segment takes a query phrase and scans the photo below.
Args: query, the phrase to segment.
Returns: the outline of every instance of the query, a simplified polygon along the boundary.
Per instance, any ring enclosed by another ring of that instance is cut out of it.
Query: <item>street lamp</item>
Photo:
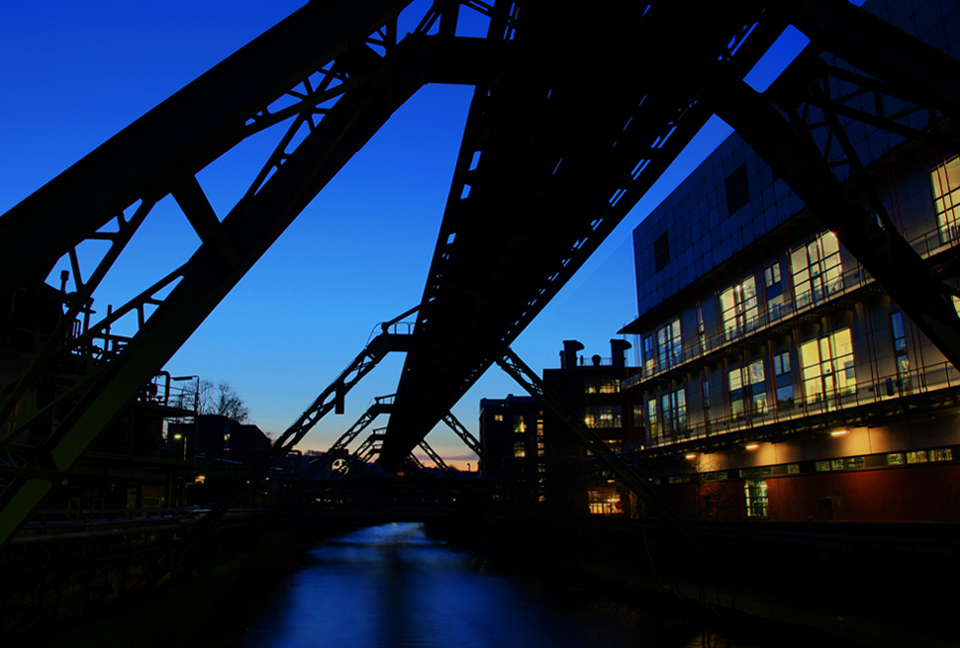
[[[194,451],[196,448],[196,444],[199,421],[199,414],[200,398],[199,394],[200,390],[200,375],[191,375],[187,376],[171,377],[171,381],[179,382],[184,381],[196,381],[194,393],[193,413],[194,423],[194,432],[193,437]],[[187,457],[187,439],[183,439],[183,460],[186,461]],[[182,394],[180,401],[182,409],[183,403]]]

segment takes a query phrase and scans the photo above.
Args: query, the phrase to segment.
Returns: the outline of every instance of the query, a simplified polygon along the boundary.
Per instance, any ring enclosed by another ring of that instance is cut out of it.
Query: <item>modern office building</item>
[[[710,519],[931,521],[960,519],[960,374],[813,213],[738,136],[732,135],[634,231],[639,318],[620,332],[635,335],[643,369],[622,386],[635,397],[634,424],[643,431],[643,457],[653,460],[661,494],[682,516]],[[846,131],[876,184],[896,228],[948,285],[956,286],[960,239],[960,160],[934,148],[858,123],[848,123]],[[937,3],[867,2],[864,7],[956,57],[960,51],[959,32],[947,27],[960,18],[959,10]],[[912,115],[920,128],[927,114]]]

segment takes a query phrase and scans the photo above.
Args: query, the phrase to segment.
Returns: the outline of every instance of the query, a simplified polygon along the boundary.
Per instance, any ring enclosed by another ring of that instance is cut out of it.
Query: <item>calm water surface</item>
[[[319,546],[310,553],[310,561],[291,580],[283,595],[263,617],[254,621],[242,645],[246,648],[290,648],[328,646],[342,648],[448,648],[573,647],[624,648],[630,644],[615,623],[544,600],[533,600],[520,579],[482,572],[472,555],[456,551],[426,537],[418,524],[393,524],[365,529]]]

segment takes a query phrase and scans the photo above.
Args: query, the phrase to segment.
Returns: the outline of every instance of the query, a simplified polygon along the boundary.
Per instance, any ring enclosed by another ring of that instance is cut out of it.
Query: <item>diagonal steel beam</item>
[[[948,297],[953,291],[942,283],[908,242],[893,227],[881,228],[864,209],[849,200],[844,185],[832,172],[812,139],[800,137],[769,100],[742,82],[732,90],[718,113],[790,187],[837,237],[900,306],[954,366],[960,367],[960,320]]]
[[[564,400],[540,380],[536,373],[511,350],[507,349],[503,356],[497,359],[497,363],[501,369],[515,380],[547,410],[551,412],[577,439],[585,448],[610,469],[625,486],[666,522],[685,533],[689,533],[690,529],[684,524],[670,507],[666,505],[647,483],[628,465],[591,429],[586,426],[580,416],[573,412]]]
[[[960,65],[957,60],[861,8],[843,0],[808,0],[791,20],[792,24],[809,38],[813,47],[818,50],[825,50],[842,58],[858,68],[914,95],[923,103],[960,119]]]
[[[158,371],[295,218],[339,170],[410,96],[431,78],[431,74],[455,76],[457,68],[476,70],[476,60],[458,59],[458,55],[474,57],[477,49],[456,42],[433,39],[412,39],[401,44],[368,73],[365,83],[341,98],[324,119],[258,190],[245,196],[219,225],[222,232],[203,243],[194,255],[178,272],[178,283],[124,350],[75,391],[75,403],[61,420],[58,430],[43,446],[59,471],[67,471],[97,438],[146,381]],[[53,485],[49,480],[16,480],[2,493],[2,501],[11,504],[1,511],[0,545],[10,536]],[[188,199],[195,207],[203,201],[197,196]]]
[[[371,0],[360,3],[347,0],[312,1],[156,107],[5,214],[0,221],[0,302],[19,285],[43,280],[55,262],[80,239],[95,231],[140,198],[152,203],[169,193],[176,178],[195,174],[245,137],[246,121],[319,66],[363,42],[365,37],[408,4],[410,0]]]

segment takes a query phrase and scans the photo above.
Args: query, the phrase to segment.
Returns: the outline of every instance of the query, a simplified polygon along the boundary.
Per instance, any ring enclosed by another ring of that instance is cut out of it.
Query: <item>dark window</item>
[[[654,241],[654,256],[656,272],[663,270],[670,262],[670,254],[668,236],[666,232]]]
[[[731,215],[738,211],[749,203],[751,198],[750,193],[748,177],[745,162],[730,174],[725,181],[725,185],[727,200],[728,215]]]

